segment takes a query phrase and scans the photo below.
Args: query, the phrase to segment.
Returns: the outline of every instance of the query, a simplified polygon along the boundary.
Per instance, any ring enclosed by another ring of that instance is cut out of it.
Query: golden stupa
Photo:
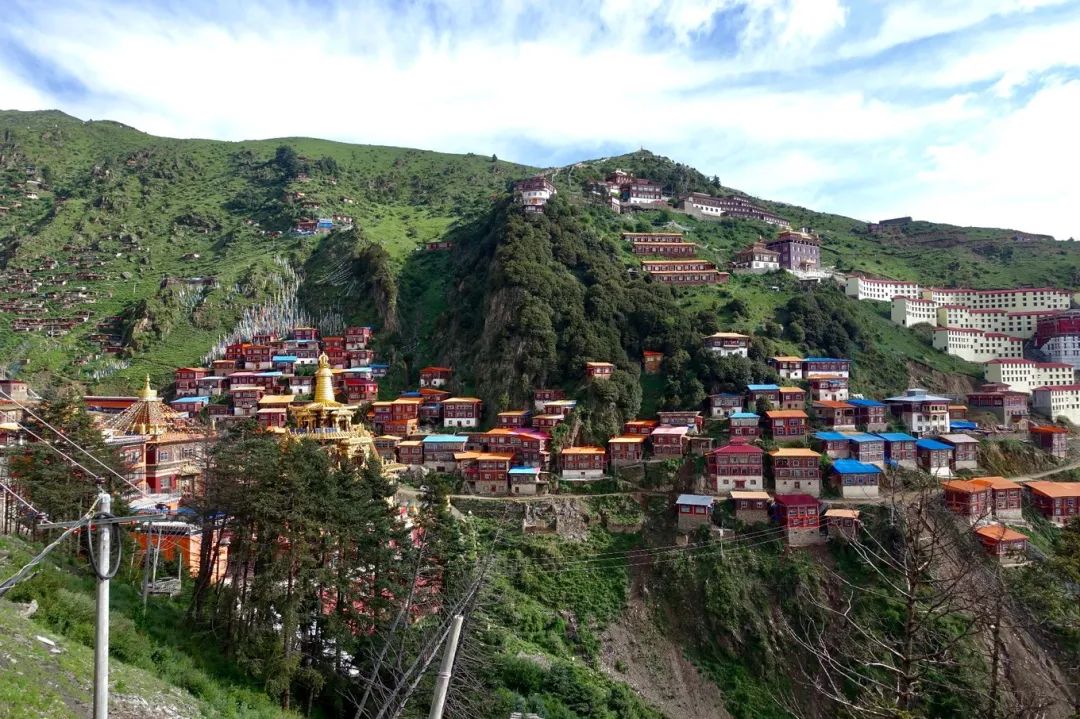
[[[335,398],[333,386],[333,372],[329,365],[329,359],[325,353],[318,358],[318,369],[315,374],[314,401],[302,406],[290,408],[296,426],[289,430],[292,437],[312,439],[321,443],[337,445],[348,456],[363,454],[365,459],[377,455],[372,434],[361,424],[356,423],[354,416],[358,406],[340,403]]]

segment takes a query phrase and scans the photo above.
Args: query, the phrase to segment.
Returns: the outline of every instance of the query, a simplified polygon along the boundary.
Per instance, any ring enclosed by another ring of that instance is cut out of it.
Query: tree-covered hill
[[[716,329],[748,330],[763,338],[756,351],[851,351],[885,369],[861,380],[865,390],[892,390],[917,377],[976,370],[931,351],[925,337],[890,326],[879,308],[849,301],[824,288],[807,294],[786,277],[735,278],[724,288],[670,289],[657,287],[632,272],[639,264],[619,240],[620,231],[677,225],[721,268],[741,248],[776,229],[743,220],[703,221],[669,209],[621,217],[584,202],[583,183],[619,168],[658,180],[671,191],[737,192],[691,168],[647,152],[575,164],[552,172],[560,197],[545,217],[525,218],[508,204],[508,184],[537,170],[487,156],[455,155],[299,138],[237,142],[158,138],[107,120],[84,122],[58,112],[0,112],[0,214],[0,270],[7,281],[0,297],[0,357],[5,370],[41,380],[80,381],[99,391],[128,391],[136,376],[149,371],[157,383],[167,383],[173,367],[199,361],[216,342],[265,318],[304,319],[331,331],[355,322],[375,325],[381,357],[392,365],[388,393],[415,382],[417,367],[436,361],[460,364],[466,388],[481,392],[492,406],[519,401],[528,383],[576,385],[584,359],[612,359],[635,381],[641,349],[663,348],[673,366],[664,385],[645,383],[645,407],[695,400],[719,375],[704,370],[698,336]],[[1013,231],[953,227],[917,222],[883,234],[868,234],[866,222],[763,201],[765,206],[822,234],[825,264],[933,283],[970,283],[974,285],[1074,284],[1080,253],[1075,244],[1015,238]],[[68,318],[87,312],[67,334],[12,331],[14,317]],[[298,219],[337,218],[330,234],[292,233]],[[451,251],[422,251],[431,240],[449,240]],[[810,326],[827,316],[827,338]]]

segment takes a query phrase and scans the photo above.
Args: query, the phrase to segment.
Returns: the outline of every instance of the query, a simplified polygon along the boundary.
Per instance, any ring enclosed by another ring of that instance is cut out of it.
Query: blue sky
[[[58,108],[84,119],[115,119],[158,135],[236,139],[296,135],[484,154],[545,166],[648,147],[757,195],[866,219],[903,215],[962,224],[994,225],[1080,238],[1080,186],[1072,170],[1080,165],[1080,2],[1056,0],[758,0],[616,0],[532,2],[273,0],[253,4],[203,1],[6,0],[0,31],[0,109]]]

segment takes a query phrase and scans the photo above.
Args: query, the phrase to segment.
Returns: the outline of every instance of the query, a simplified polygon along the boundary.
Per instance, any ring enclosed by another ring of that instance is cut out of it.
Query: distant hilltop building
[[[621,170],[615,170],[602,181],[593,181],[586,184],[585,190],[588,197],[594,201],[606,205],[616,213],[665,203],[671,198],[664,193],[661,183],[650,179],[636,177],[631,173]]]
[[[787,229],[792,228],[789,221],[754,204],[745,198],[737,196],[714,197],[703,193],[692,192],[679,200],[678,207],[689,214],[704,218],[718,218],[727,217],[739,219],[748,219],[761,221],[771,225]]]
[[[867,230],[869,234],[879,234],[883,232],[901,228],[911,223],[913,220],[911,216],[906,216],[882,220],[876,223],[867,223]]]
[[[542,212],[546,202],[558,192],[552,182],[545,177],[539,176],[514,182],[513,191],[515,198],[524,208],[526,212]]]
[[[811,271],[820,269],[820,238],[808,232],[788,230],[781,232],[777,239],[769,240],[766,244],[767,249],[779,253],[779,267],[793,271]]]

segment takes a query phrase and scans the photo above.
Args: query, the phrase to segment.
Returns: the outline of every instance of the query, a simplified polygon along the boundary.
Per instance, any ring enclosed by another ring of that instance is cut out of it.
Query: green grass
[[[186,596],[152,598],[144,616],[136,580],[125,579],[122,574],[111,585],[110,647],[114,693],[150,697],[178,697],[170,701],[196,707],[204,716],[243,719],[282,719],[296,715],[283,711],[220,652],[206,650],[216,643],[212,635],[190,631],[185,620]],[[37,644],[32,638],[36,633],[59,639],[64,651],[55,661],[59,662],[59,673],[48,669],[48,663],[38,665],[58,678],[41,697],[26,700],[50,702],[60,711],[54,700],[58,696],[70,706],[72,700],[87,701],[92,669],[95,612],[94,583],[83,568],[55,554],[35,577],[23,583],[6,596],[13,601],[37,600],[40,608],[31,620],[19,620],[10,602],[0,600],[0,654],[12,652],[29,660],[16,665],[31,667]],[[0,551],[11,553],[0,565],[0,572],[6,576],[38,549],[14,537],[0,537]],[[5,694],[18,695],[22,680],[10,672],[0,670],[0,700]],[[9,716],[37,716],[32,713],[16,713]],[[68,712],[54,716],[75,716],[80,714]]]

